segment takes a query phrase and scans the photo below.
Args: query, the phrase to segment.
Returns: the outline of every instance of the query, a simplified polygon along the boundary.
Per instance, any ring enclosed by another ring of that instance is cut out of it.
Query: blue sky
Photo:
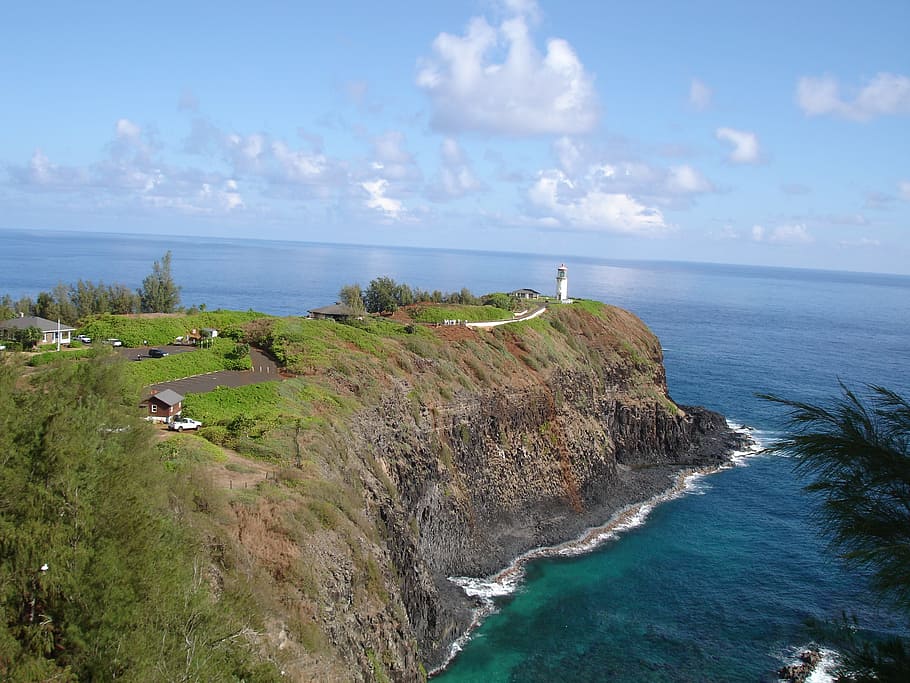
[[[666,259],[910,273],[910,2],[887,2],[535,2],[528,0],[369,3],[340,0],[330,3],[12,3],[0,25],[0,228],[143,232],[519,251],[614,258]]]

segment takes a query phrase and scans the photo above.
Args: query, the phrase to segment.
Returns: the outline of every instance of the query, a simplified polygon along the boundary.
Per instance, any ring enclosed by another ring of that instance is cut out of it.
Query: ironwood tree
[[[152,272],[143,280],[142,285],[137,291],[139,298],[141,312],[157,312],[170,313],[175,311],[180,303],[180,287],[174,282],[171,271],[171,252],[167,251],[160,261],[153,262]]]
[[[864,397],[842,384],[842,396],[827,405],[817,405],[765,394],[760,397],[787,407],[790,435],[776,442],[768,451],[789,453],[796,458],[796,471],[812,480],[805,489],[820,495],[822,502],[815,514],[819,528],[829,538],[832,548],[848,565],[868,573],[872,589],[910,619],[910,402],[898,393],[880,386],[869,386]],[[910,681],[910,652],[905,639],[893,638],[873,642],[856,638],[854,629],[845,629],[847,654],[843,668],[846,680]]]

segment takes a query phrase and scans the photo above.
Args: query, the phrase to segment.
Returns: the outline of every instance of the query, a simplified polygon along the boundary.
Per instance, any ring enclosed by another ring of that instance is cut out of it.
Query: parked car
[[[160,349],[154,348],[148,350],[147,355],[151,358],[161,358],[165,357],[169,355],[169,353]]]
[[[119,347],[123,346],[122,340],[114,338],[110,338],[105,340],[104,339],[104,343],[115,347]]]
[[[75,339],[84,344],[91,344],[92,340],[89,336],[82,334],[75,336]]]
[[[168,423],[168,429],[171,430],[181,432],[184,430],[195,430],[202,426],[202,422],[186,417],[178,417]]]

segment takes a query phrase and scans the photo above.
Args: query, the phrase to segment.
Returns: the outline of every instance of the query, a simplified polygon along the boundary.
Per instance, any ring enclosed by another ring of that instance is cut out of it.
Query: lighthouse
[[[561,264],[557,269],[556,282],[556,295],[557,301],[564,303],[568,301],[567,284],[567,268],[565,264]]]

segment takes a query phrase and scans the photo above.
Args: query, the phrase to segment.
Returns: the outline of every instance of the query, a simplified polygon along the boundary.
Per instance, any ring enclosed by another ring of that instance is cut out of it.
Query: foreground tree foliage
[[[256,661],[243,621],[236,617],[225,599],[215,602],[207,572],[211,554],[190,522],[195,501],[200,500],[199,482],[167,472],[155,455],[146,426],[129,417],[120,366],[109,357],[42,370],[27,385],[10,361],[0,363],[0,571],[0,679],[21,681],[68,680],[270,680],[275,670]]]
[[[849,565],[870,572],[872,589],[906,615],[910,615],[910,401],[890,390],[879,386],[868,386],[868,396],[862,397],[842,384],[843,397],[826,407],[766,395],[761,397],[788,407],[791,435],[772,446],[769,451],[790,453],[797,458],[796,470],[813,480],[805,489],[821,495],[823,503],[816,514],[820,527],[829,537],[833,548]],[[849,649],[844,674],[847,680],[910,681],[910,653],[904,641],[895,638],[872,644],[853,638],[845,644]]]

